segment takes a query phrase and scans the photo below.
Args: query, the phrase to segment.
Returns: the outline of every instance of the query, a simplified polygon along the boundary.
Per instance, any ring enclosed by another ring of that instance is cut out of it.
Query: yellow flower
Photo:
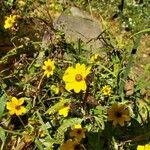
[[[100,60],[100,55],[98,54],[94,54],[90,59],[91,63],[98,63]]]
[[[62,116],[67,117],[70,109],[70,106],[65,106],[59,110],[58,113],[60,115],[64,115]]]
[[[101,91],[104,96],[110,96],[112,92],[112,88],[108,85],[104,85],[106,86],[103,86]]]
[[[50,77],[50,75],[53,75],[53,72],[55,68],[54,63],[55,62],[49,59],[46,61],[45,61],[43,66],[42,67],[43,70],[46,70],[44,71],[44,75],[46,75],[48,77]]]
[[[70,133],[70,136],[73,137],[75,137],[75,139],[78,139],[76,140],[81,141],[82,138],[85,138],[85,129],[80,126],[82,125],[79,124],[77,125],[75,125],[75,129],[74,127]]]
[[[137,150],[150,150],[150,144],[146,144],[145,146],[143,145],[138,145]]]
[[[83,150],[83,145],[77,142],[78,141],[74,141],[70,139],[68,140],[63,144],[60,146],[60,150]]]
[[[90,72],[91,67],[86,68],[84,63],[83,65],[82,63],[82,65],[78,63],[77,63],[75,67],[76,68],[70,67],[68,67],[64,74],[63,79],[65,82],[66,83],[65,88],[69,91],[73,89],[74,89],[75,93],[79,93],[81,90],[85,91],[87,87],[86,82],[85,80],[87,76]]]
[[[21,114],[26,112],[26,108],[23,106],[22,105],[24,102],[24,98],[17,99],[16,97],[12,97],[11,101],[9,102],[7,102],[6,107],[9,111],[10,115],[16,114],[17,116],[21,115]]]
[[[16,15],[10,15],[8,18],[7,16],[4,24],[4,28],[7,29],[12,27],[15,22],[16,18]]]
[[[51,89],[55,94],[58,94],[59,92],[59,88],[54,85],[53,86],[52,84]]]
[[[124,122],[126,121],[130,121],[131,117],[129,115],[129,110],[126,105],[122,104],[114,104],[108,109],[107,114],[108,112],[108,119],[109,121],[113,121],[113,124],[114,126],[118,124],[121,126],[124,126]]]

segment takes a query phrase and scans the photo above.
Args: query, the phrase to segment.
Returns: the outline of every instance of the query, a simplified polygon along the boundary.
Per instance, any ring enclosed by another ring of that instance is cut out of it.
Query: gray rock
[[[76,40],[81,39],[83,42],[88,43],[89,46],[94,46],[92,47],[97,48],[102,47],[102,42],[97,39],[96,38],[100,35],[102,30],[101,28],[98,20],[96,20],[89,15],[85,14],[86,13],[78,12],[74,7],[73,10],[75,12],[71,13],[74,15],[69,15],[63,14],[56,20],[54,24],[55,28],[56,28],[65,33],[66,36],[70,38],[70,40],[74,41],[78,41]],[[91,42],[88,42],[89,41]]]

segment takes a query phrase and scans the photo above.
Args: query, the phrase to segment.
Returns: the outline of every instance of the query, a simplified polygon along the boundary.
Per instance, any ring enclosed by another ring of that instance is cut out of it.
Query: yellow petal
[[[15,114],[15,111],[14,110],[10,110],[9,113],[11,115]]]
[[[140,145],[138,145],[137,150],[145,150],[144,146]]]
[[[145,146],[145,150],[150,150],[150,144],[146,144]]]
[[[86,85],[85,81],[80,81],[82,82],[75,82],[74,85],[74,90],[77,94],[78,93],[82,90],[85,91],[86,89]]]
[[[75,129],[79,129],[82,128],[81,124],[78,124],[74,126]]]
[[[20,109],[15,111],[15,112],[17,116],[21,115],[21,114],[26,112],[26,108],[22,106],[21,105]]]
[[[74,84],[72,83],[66,83],[65,88],[68,92],[69,91],[73,89]]]
[[[14,105],[18,105],[18,99],[16,97],[12,97],[12,99],[11,100]]]
[[[24,98],[20,98],[18,101],[18,105],[22,105],[24,102]]]
[[[66,107],[65,107],[59,110],[58,114],[60,115],[64,115],[62,116],[66,117],[68,116],[69,108],[71,107],[68,106]]]
[[[14,104],[11,102],[7,102],[6,104],[6,108],[9,110],[12,110],[10,109],[14,108]]]

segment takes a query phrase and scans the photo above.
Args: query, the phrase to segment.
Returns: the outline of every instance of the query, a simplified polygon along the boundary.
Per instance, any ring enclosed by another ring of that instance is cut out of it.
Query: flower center
[[[83,79],[82,75],[78,74],[77,75],[76,73],[75,80],[79,82]]]
[[[110,91],[107,89],[105,89],[105,93],[108,93]]]
[[[78,129],[77,132],[77,134],[81,134],[82,130],[81,132],[81,129]]]
[[[51,66],[47,66],[47,71],[49,72],[53,71],[52,70]]]
[[[116,112],[115,115],[116,117],[120,118],[122,115],[122,113],[120,112]]]
[[[11,19],[9,19],[8,22],[8,24],[12,24],[13,23]]]
[[[20,110],[21,106],[16,106],[15,108],[16,110]]]

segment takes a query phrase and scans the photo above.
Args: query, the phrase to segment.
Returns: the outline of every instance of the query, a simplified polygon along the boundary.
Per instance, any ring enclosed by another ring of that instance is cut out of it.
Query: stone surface
[[[97,48],[102,47],[102,42],[96,39],[101,33],[102,29],[101,29],[99,21],[93,18],[88,14],[77,9],[73,7],[71,10],[72,14],[73,15],[69,15],[63,14],[55,21],[54,26],[58,29],[64,32],[66,36],[70,38],[70,40],[76,41],[79,39],[81,39],[83,42],[88,43],[89,46],[94,46],[92,47]],[[89,41],[91,42],[88,42]]]

